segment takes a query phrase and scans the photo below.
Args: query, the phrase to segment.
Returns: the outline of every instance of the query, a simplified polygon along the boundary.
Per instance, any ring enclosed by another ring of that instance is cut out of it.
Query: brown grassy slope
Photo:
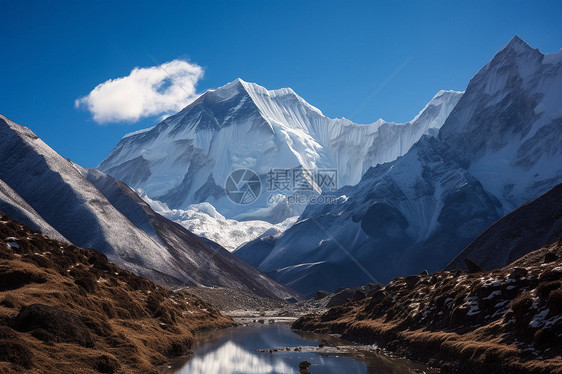
[[[470,273],[463,271],[444,271],[429,275],[419,275],[402,278],[397,278],[365,300],[333,308],[321,315],[305,315],[295,322],[293,328],[342,334],[344,338],[365,343],[376,343],[394,352],[437,365],[447,362],[443,370],[453,363],[454,372],[467,373],[562,373],[562,238],[555,243],[531,253],[503,269],[488,272]]]
[[[188,353],[194,332],[198,330],[231,326],[233,322],[196,297],[183,292],[173,292],[111,264],[103,254],[50,239],[2,215],[0,219],[0,373],[111,373],[115,372],[142,373],[154,372],[155,367],[166,362],[168,358]]]

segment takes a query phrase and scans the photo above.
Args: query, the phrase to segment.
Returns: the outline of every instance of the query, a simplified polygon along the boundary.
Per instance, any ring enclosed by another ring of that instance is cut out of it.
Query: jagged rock
[[[420,276],[418,275],[412,275],[414,276],[409,276],[405,278],[405,281],[407,285],[410,289],[414,288],[416,284],[420,281]]]
[[[315,300],[319,300],[330,295],[330,293],[326,291],[320,290],[318,290],[315,296]]]
[[[378,290],[382,288],[382,285],[379,283],[368,283],[361,288],[368,294]]]
[[[359,301],[365,299],[366,297],[365,293],[360,290],[356,290],[352,297],[352,301]]]
[[[558,260],[558,256],[554,253],[552,252],[548,252],[547,254],[546,252],[544,259],[544,263],[550,263],[555,261]]]
[[[518,279],[527,275],[528,271],[524,268],[519,267],[515,267],[511,273],[510,272],[509,278],[516,279]]]
[[[419,275],[424,276],[430,275],[428,274],[430,273],[426,270],[422,270],[419,274]]]
[[[370,297],[374,295],[375,293],[381,289],[382,289],[382,285],[379,283],[377,284],[369,284],[373,286],[367,289],[367,296]]]
[[[329,308],[335,306],[344,304],[348,302],[352,299],[355,292],[353,289],[342,289],[333,296],[327,304],[328,309]]]
[[[469,273],[477,273],[482,271],[482,270],[479,265],[478,265],[473,261],[465,257],[464,262]]]

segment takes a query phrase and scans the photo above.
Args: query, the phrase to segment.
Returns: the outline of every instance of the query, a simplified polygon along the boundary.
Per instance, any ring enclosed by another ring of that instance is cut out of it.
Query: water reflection
[[[299,363],[306,360],[313,364],[309,369],[312,374],[320,373],[325,374],[355,373],[398,374],[414,373],[414,367],[411,363],[400,360],[393,360],[381,355],[373,354],[362,354],[358,355],[344,354],[327,354],[320,352],[311,352],[279,351],[274,353],[258,352],[258,349],[276,349],[274,348],[317,346],[321,338],[316,334],[308,334],[300,336],[287,327],[282,325],[247,326],[211,332],[200,336],[197,340],[193,358],[178,370],[172,371],[178,374],[247,374],[279,374],[292,373],[299,374]],[[333,344],[335,338],[323,335]]]
[[[202,356],[196,356],[183,368],[178,373],[200,374],[217,373],[253,373],[257,374],[268,373],[294,373],[293,368],[289,367],[281,358],[262,355],[262,358],[255,353],[252,353],[231,342],[227,342],[215,351],[208,352]]]

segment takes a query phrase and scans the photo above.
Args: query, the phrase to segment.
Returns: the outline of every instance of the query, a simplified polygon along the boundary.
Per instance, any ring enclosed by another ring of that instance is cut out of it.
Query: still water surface
[[[339,352],[334,348],[317,349],[319,344],[323,339],[331,345],[343,344],[332,336],[309,333],[297,333],[284,325],[250,325],[205,333],[198,336],[193,350],[195,354],[188,362],[176,363],[174,368],[165,371],[166,373],[187,374],[286,374],[299,374],[299,363],[306,360],[313,364],[308,368],[311,374],[335,374],[350,373],[389,374],[432,373],[426,367],[406,360],[394,359],[372,352]],[[281,349],[286,347],[302,347],[302,351],[259,352],[259,350]]]

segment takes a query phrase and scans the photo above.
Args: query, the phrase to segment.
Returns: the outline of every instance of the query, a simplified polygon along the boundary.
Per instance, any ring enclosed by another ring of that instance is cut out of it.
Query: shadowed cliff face
[[[562,236],[562,183],[538,198],[518,208],[492,225],[477,238],[446,266],[446,270],[458,268],[466,268],[464,260],[468,258],[476,263],[484,270],[490,270],[504,266],[532,251],[536,250]]]
[[[46,237],[4,216],[0,220],[0,371],[8,373],[77,372],[84,373],[155,372],[155,367],[164,363],[171,357],[187,354],[192,343],[192,336],[197,330],[230,326],[234,322],[194,296],[183,292],[172,292],[112,264],[99,252],[83,249]]]
[[[366,173],[359,184],[342,188],[336,194],[346,197],[331,205],[309,205],[298,222],[284,233],[272,239],[263,238],[247,244],[233,253],[275,278],[310,297],[319,289],[334,290],[340,287],[355,287],[376,280],[385,283],[398,275],[403,276],[426,269],[430,271],[440,270],[475,237],[500,217],[498,213],[499,202],[483,188],[482,184],[467,171],[468,162],[464,156],[436,138],[424,136],[408,153],[394,162],[376,166]],[[361,271],[339,246],[341,245],[367,269],[372,277]],[[340,268],[335,278],[330,268]],[[296,271],[304,269],[302,265],[308,265],[306,273]]]

